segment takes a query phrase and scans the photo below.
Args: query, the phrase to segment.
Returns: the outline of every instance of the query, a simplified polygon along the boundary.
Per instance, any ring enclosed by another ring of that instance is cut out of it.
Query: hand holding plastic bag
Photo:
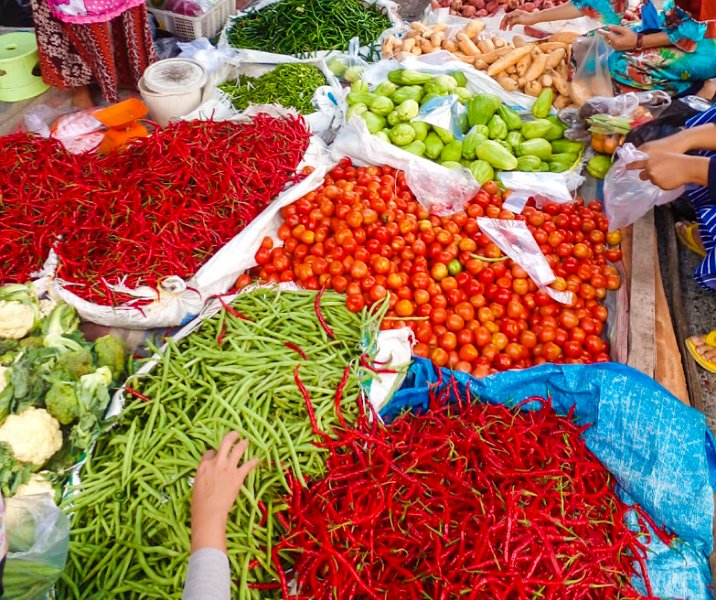
[[[612,230],[633,224],[655,207],[674,201],[685,191],[683,186],[673,190],[663,190],[649,181],[641,179],[639,170],[627,170],[628,165],[637,161],[647,159],[648,155],[639,151],[631,144],[626,144],[617,150],[618,158],[606,176],[604,185],[605,211],[609,221],[609,226]]]
[[[48,597],[48,593],[64,569],[69,545],[69,521],[67,516],[58,508],[49,494],[35,494],[6,500],[6,520],[9,548],[3,581],[5,589],[5,598],[16,600],[40,600]]]

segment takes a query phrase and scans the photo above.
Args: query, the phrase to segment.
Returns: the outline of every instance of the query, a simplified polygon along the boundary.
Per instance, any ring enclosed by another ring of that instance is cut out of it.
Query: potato
[[[461,14],[462,12],[463,17],[469,18],[473,18],[476,14],[477,10],[474,6],[470,5],[465,5],[462,9]]]
[[[529,54],[520,59],[516,64],[516,71],[519,77],[523,77],[529,68],[531,64],[532,60]]]
[[[477,42],[477,46],[482,53],[486,53],[494,51],[496,49],[494,44],[493,44],[492,40],[488,39],[482,39]]]
[[[566,50],[560,48],[553,51],[549,53],[546,65],[548,69],[549,68],[555,68],[565,59],[566,55]]]
[[[482,21],[476,20],[472,21],[463,28],[462,32],[471,40],[481,33],[485,27],[485,23]],[[476,4],[470,4],[478,10],[484,7],[484,2],[481,0],[476,0],[476,2],[482,2],[483,6],[480,6]]]
[[[424,39],[420,41],[419,46],[423,54],[431,53],[431,52],[435,51],[436,48],[432,45],[430,41]]]
[[[503,47],[507,45],[507,42],[501,38],[497,37],[493,37],[492,40],[493,44],[495,48],[499,48]]]
[[[450,5],[451,9],[455,10],[456,11],[461,11],[463,7],[463,3],[462,0],[453,0]]]
[[[514,65],[512,65],[506,69],[505,72],[506,73],[509,75],[516,75],[517,73],[516,66]]]
[[[489,66],[487,62],[486,62],[482,59],[478,57],[475,57],[475,60],[474,65],[477,70],[486,70]]]
[[[416,43],[416,39],[414,38],[408,38],[403,41],[402,46],[402,50],[406,52],[411,52]]]
[[[544,88],[552,87],[553,83],[552,77],[548,74],[544,74],[540,79],[540,82]]]
[[[455,53],[459,50],[457,43],[453,41],[449,40],[448,40],[443,43],[443,49],[454,54]]]

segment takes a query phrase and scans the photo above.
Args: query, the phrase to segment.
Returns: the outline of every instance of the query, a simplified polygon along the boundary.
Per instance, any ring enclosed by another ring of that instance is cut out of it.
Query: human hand
[[[237,441],[240,435],[236,432],[230,432],[222,439],[218,451],[210,450],[204,454],[198,467],[193,488],[191,512],[192,516],[192,552],[205,547],[216,548],[226,552],[226,520],[235,502],[241,487],[248,473],[257,466],[259,460],[253,459],[238,465],[248,446],[248,440]]]
[[[647,159],[636,161],[627,165],[627,170],[642,170],[639,175],[640,179],[649,181],[653,184],[664,190],[672,190],[689,182],[690,165],[686,163],[682,164],[684,159],[693,158],[681,154],[669,153],[655,153],[650,155]]]
[[[609,26],[604,29],[600,30],[600,34],[604,37],[607,43],[615,50],[619,51],[632,50],[636,48],[637,38],[637,33],[628,27],[618,26]]]
[[[516,10],[506,13],[500,24],[500,30],[510,30],[517,25],[533,25],[537,22],[535,14],[522,10]]]

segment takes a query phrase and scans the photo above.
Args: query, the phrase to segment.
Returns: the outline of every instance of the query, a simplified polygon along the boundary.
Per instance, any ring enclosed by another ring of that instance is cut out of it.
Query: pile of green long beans
[[[233,19],[227,29],[227,41],[233,47],[239,49],[251,49],[289,55],[305,55],[326,50],[347,50],[352,37],[358,37],[362,45],[373,44],[383,31],[391,26],[389,18],[375,7],[365,5],[358,0],[282,0],[260,10],[249,10],[246,15]]]
[[[287,107],[293,107],[303,114],[308,114],[315,111],[311,101],[316,89],[327,84],[327,80],[322,72],[314,66],[301,63],[284,63],[269,72],[257,78],[242,75],[234,82],[225,82],[218,86],[231,100],[234,107],[240,110],[247,108],[251,104],[266,104],[277,103]]]
[[[286,507],[281,498],[290,490],[284,472],[288,468],[301,481],[323,475],[327,451],[313,445],[319,436],[314,435],[303,396],[293,373],[299,364],[299,379],[308,390],[320,430],[331,431],[340,424],[334,408],[336,390],[350,364],[341,404],[346,420],[352,424],[358,413],[360,355],[367,350],[362,346],[384,311],[353,314],[345,308],[345,297],[328,291],[320,300],[321,315],[336,337],[329,336],[314,306],[316,291],[284,292],[263,288],[239,295],[236,300],[178,343],[169,340],[152,372],[141,378],[130,378],[126,386],[128,402],[115,425],[102,435],[81,473],[81,483],[63,504],[72,519],[68,565],[58,588],[58,598],[181,598],[190,549],[190,505],[192,478],[203,452],[216,446],[227,431],[236,430],[251,441],[246,458],[257,457],[262,462],[248,477],[227,525],[228,554],[234,578],[232,598],[275,597],[279,592],[252,589],[251,583],[267,584],[276,581],[271,549],[284,531],[275,514]]]

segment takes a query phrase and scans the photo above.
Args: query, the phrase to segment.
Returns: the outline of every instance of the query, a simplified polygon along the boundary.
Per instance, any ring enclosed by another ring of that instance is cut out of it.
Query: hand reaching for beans
[[[205,453],[198,467],[192,494],[192,552],[209,546],[226,552],[226,521],[246,477],[258,464],[258,459],[252,459],[240,464],[241,459],[248,447],[248,440],[239,440],[239,434],[235,431],[229,433],[222,439],[218,451],[210,450]]]

